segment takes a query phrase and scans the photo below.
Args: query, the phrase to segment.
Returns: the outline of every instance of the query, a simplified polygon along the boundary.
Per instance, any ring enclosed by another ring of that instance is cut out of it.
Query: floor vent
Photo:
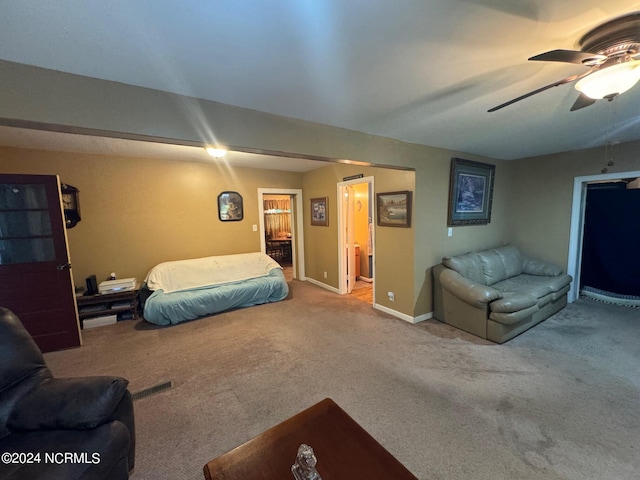
[[[158,393],[173,387],[173,380],[168,382],[162,383],[145,389],[132,394],[132,400],[138,400],[147,397],[153,394]]]

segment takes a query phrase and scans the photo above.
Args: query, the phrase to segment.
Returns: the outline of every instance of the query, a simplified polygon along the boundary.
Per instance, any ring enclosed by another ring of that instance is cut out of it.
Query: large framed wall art
[[[495,165],[456,158],[452,158],[451,165],[449,200],[448,226],[475,225],[490,224],[495,170]]]

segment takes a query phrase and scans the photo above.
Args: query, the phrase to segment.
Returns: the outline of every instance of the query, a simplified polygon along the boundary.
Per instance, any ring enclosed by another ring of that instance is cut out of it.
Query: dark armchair
[[[135,435],[133,403],[124,378],[103,376],[68,378],[54,378],[46,365],[39,349],[16,315],[7,309],[0,307],[0,456],[0,479],[105,479],[114,480],[127,479],[134,465],[135,451]]]

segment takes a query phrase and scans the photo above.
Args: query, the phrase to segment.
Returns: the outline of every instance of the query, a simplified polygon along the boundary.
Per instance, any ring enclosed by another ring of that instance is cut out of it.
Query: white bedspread
[[[282,268],[275,260],[263,253],[254,252],[243,254],[216,256],[160,263],[150,270],[145,280],[147,287],[151,290],[162,290],[167,293],[232,282],[265,276],[274,268]]]

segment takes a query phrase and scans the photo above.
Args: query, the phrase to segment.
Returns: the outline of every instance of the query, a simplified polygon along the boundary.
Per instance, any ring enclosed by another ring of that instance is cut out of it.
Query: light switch
[[[447,233],[448,237],[452,237],[453,233],[453,229],[452,227],[448,227]]]
[[[252,227],[253,231],[256,232],[257,232],[258,228],[259,227],[255,224],[253,224]]]

